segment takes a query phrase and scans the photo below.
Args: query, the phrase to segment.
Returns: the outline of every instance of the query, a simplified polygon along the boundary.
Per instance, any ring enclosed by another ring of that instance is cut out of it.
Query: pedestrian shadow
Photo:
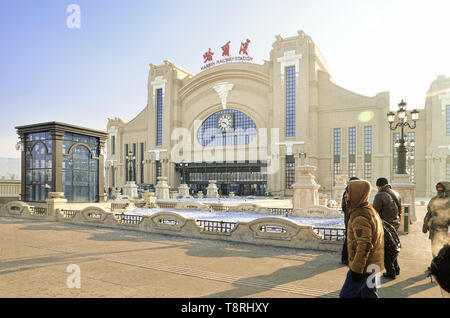
[[[343,267],[336,261],[329,261],[329,257],[319,254],[316,258],[303,264],[282,268],[270,274],[243,278],[232,283],[234,289],[224,291],[204,296],[201,298],[237,298],[246,297],[275,289],[278,292],[290,293],[300,297],[338,297],[338,291],[328,291],[317,288],[309,288],[293,285],[284,288],[283,285],[307,279]]]
[[[427,272],[422,274],[418,275],[388,286],[384,287],[382,286],[379,290],[379,296],[382,298],[406,298],[437,286],[437,283],[433,281],[432,284],[427,277]],[[411,286],[423,280],[429,280],[425,283],[420,285]]]

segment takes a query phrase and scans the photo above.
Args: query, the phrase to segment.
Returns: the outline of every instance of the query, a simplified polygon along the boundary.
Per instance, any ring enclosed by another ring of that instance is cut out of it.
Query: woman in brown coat
[[[376,298],[378,297],[376,284],[372,281],[373,276],[371,276],[373,269],[377,275],[384,270],[384,235],[382,221],[378,214],[371,205],[369,201],[369,196],[371,187],[370,183],[364,180],[354,180],[349,183],[346,198],[349,209],[348,218],[347,241],[347,245],[349,257],[349,271],[345,282],[340,293],[340,298]]]

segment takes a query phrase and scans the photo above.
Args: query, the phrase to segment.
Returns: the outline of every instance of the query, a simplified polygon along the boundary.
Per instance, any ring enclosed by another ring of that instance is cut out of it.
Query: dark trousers
[[[367,285],[367,280],[370,274],[363,274],[362,282],[356,282],[352,280],[351,271],[349,269],[346,279],[342,288],[340,292],[340,298],[378,298],[377,289],[376,287],[370,288]]]
[[[396,257],[394,260],[387,260],[385,257],[384,264],[387,274],[391,275],[395,275],[396,271],[400,270],[399,265]]]
[[[341,261],[342,263],[347,262],[348,262],[348,258],[347,241],[347,237],[345,234],[344,244],[343,242],[343,247],[341,255]]]

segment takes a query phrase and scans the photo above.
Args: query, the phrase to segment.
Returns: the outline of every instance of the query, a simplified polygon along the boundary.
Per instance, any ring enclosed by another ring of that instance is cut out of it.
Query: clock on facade
[[[218,114],[217,119],[217,126],[220,131],[225,132],[230,130],[234,128],[234,114],[230,113],[227,113],[223,114]]]

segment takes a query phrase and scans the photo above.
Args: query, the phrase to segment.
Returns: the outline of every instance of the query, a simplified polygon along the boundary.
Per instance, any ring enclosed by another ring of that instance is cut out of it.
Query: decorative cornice
[[[302,54],[295,54],[295,50],[290,50],[292,51],[285,51],[283,57],[279,58],[277,58],[277,62],[281,63],[280,64],[281,70],[281,85],[285,84],[284,83],[284,80],[285,68],[291,66],[295,66],[295,71],[296,77],[298,77],[299,69],[299,62],[302,57]]]
[[[155,105],[156,91],[158,89],[162,89],[162,96],[164,100],[165,90],[165,88],[167,81],[163,76],[157,76],[150,84],[152,85],[153,89],[153,105]]]

